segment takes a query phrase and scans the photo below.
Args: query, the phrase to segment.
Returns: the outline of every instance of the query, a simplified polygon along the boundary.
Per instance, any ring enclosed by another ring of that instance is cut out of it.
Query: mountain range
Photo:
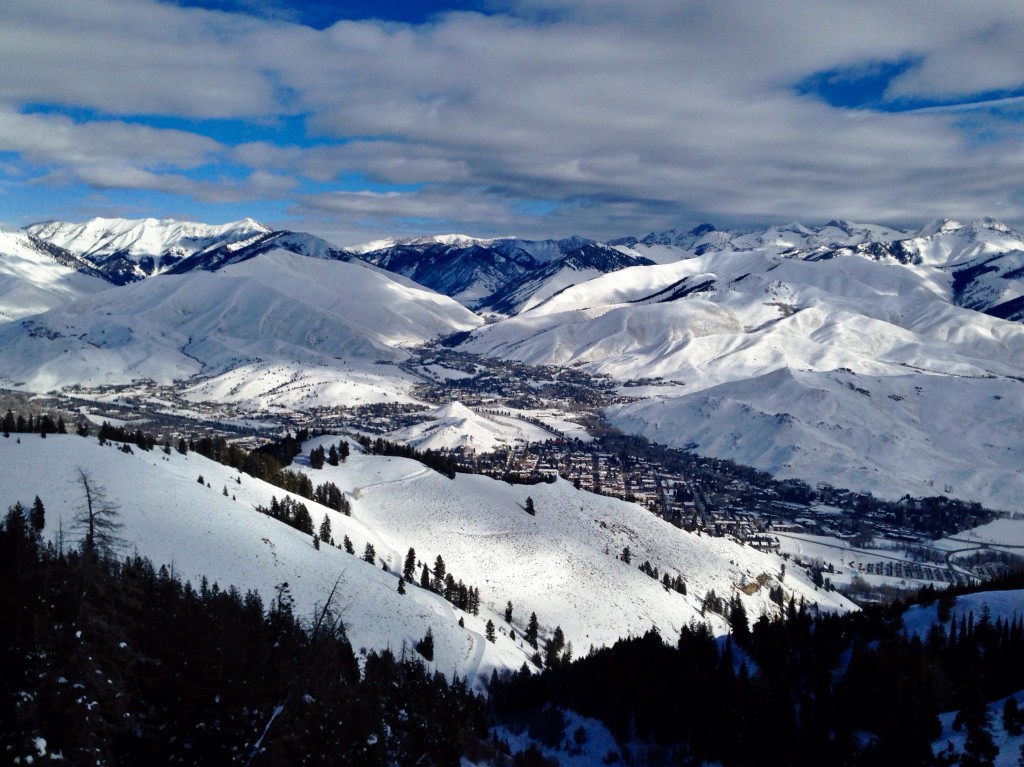
[[[618,402],[603,412],[614,426],[667,443],[747,463],[782,476],[840,484],[889,496],[944,493],[1010,509],[1024,501],[1024,478],[1015,460],[1024,448],[1024,327],[1024,236],[991,218],[965,224],[939,219],[912,231],[835,220],[817,228],[795,224],[726,232],[709,225],[602,242],[576,237],[558,240],[480,239],[453,234],[340,248],[310,234],[271,230],[249,219],[221,226],[172,221],[96,219],[84,224],[48,223],[0,233],[0,347],[5,351],[4,386],[36,391],[146,379],[179,386],[196,401],[229,401],[252,409],[411,400],[415,379],[400,365],[411,347],[442,338],[462,350],[498,359],[579,369],[607,376],[620,385]],[[444,444],[461,445],[459,428],[483,435],[480,422],[442,415]],[[409,440],[428,439],[429,431],[406,434]]]

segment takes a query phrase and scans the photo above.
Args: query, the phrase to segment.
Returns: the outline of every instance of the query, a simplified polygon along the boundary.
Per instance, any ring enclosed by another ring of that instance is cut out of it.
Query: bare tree
[[[95,482],[89,472],[81,467],[76,467],[78,475],[74,481],[81,489],[84,496],[84,505],[79,508],[73,519],[73,528],[82,538],[82,549],[87,555],[98,554],[110,556],[123,546],[124,542],[119,533],[123,525],[119,520],[119,506],[107,498],[105,488]]]

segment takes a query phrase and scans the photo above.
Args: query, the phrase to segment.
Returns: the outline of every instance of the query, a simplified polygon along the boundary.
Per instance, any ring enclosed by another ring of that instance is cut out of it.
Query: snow
[[[23,233],[0,229],[0,323],[16,320],[62,306],[76,299],[107,289],[111,286],[99,278],[80,273],[59,263],[49,254],[37,246]]]
[[[947,634],[952,621],[960,622],[961,618],[967,618],[973,613],[975,621],[979,621],[987,610],[992,622],[1001,619],[1005,622],[1024,617],[1024,591],[1018,590],[981,592],[957,596],[949,617],[942,625]],[[908,634],[924,638],[932,625],[938,623],[938,605],[934,603],[928,606],[913,605],[904,614],[903,621]]]
[[[518,669],[534,650],[500,631],[493,645],[482,638],[488,618],[503,630],[505,601],[513,601],[516,627],[522,631],[530,612],[536,612],[544,632],[560,625],[578,653],[657,626],[667,638],[692,619],[700,620],[699,601],[709,588],[726,596],[761,573],[778,573],[783,560],[731,542],[682,532],[632,504],[586,493],[561,480],[553,485],[514,486],[484,477],[460,475],[452,481],[411,460],[354,454],[342,465],[313,471],[302,457],[293,468],[307,471],[315,483],[332,481],[350,495],[354,513],[350,518],[306,501],[316,527],[327,514],[336,542],[348,534],[358,554],[369,541],[377,551],[378,565],[370,565],[329,545],[314,549],[308,536],[254,511],[284,491],[193,454],[139,451],[127,455],[92,438],[52,435],[45,439],[27,434],[0,440],[0,505],[29,504],[37,493],[46,505],[46,538],[73,545],[72,522],[80,503],[76,466],[84,467],[120,508],[125,552],[138,552],[196,584],[204,575],[222,588],[257,589],[266,601],[287,581],[299,616],[309,619],[340,577],[341,598],[336,602],[355,650],[410,647],[431,628],[435,638],[435,668],[486,681],[493,669]],[[396,594],[397,576],[410,545],[427,564],[442,554],[450,573],[481,591],[482,608],[479,616],[464,615],[436,595],[410,585],[405,596]],[[853,609],[841,596],[818,591],[798,573],[786,574],[785,591],[830,610]],[[661,570],[684,575],[689,591],[686,597],[667,591],[635,567],[646,558]],[[778,609],[763,590],[742,598],[751,617]],[[615,557],[625,544],[634,552],[634,565],[626,565]],[[536,501],[536,517],[523,511],[527,495]],[[720,617],[709,617],[717,633],[727,630]],[[307,442],[306,449],[331,442],[330,437]]]
[[[239,245],[263,234],[267,234],[272,230],[249,218],[219,226],[171,219],[148,219],[95,218],[83,223],[47,222],[26,227],[27,232],[97,263],[116,255],[125,256],[138,265],[146,257],[154,259],[154,275],[164,271],[178,261],[213,246],[231,244]],[[136,273],[137,277],[150,276],[140,268]]]
[[[656,388],[620,390],[638,400],[613,406],[605,414],[618,429],[738,461],[781,476],[823,481],[888,497],[947,494],[999,508],[1012,510],[1024,502],[1024,478],[1015,459],[1023,449],[1024,326],[957,305],[948,264],[1021,245],[1021,236],[991,222],[943,230],[926,240],[946,254],[909,265],[852,252],[823,260],[808,260],[816,251],[791,251],[789,246],[814,247],[850,228],[846,243],[882,238],[885,233],[840,221],[817,232],[796,225],[730,239],[730,249],[713,250],[678,261],[628,268],[575,285],[517,315],[477,329],[461,349],[536,364],[573,365],[620,380],[663,379]],[[1021,293],[1020,283],[991,273],[972,282],[972,300],[992,305]],[[1015,251],[1001,257],[999,275],[1014,274]],[[924,252],[924,241],[904,240],[911,254]],[[1001,282],[995,292],[982,278]]]
[[[42,392],[73,384],[96,385],[147,379],[167,384],[202,374],[209,376],[231,374],[232,383],[206,384],[211,396],[223,395],[253,368],[287,368],[290,378],[303,378],[319,395],[330,394],[332,380],[347,380],[346,369],[359,368],[354,390],[387,389],[384,379],[405,379],[398,369],[368,368],[373,361],[397,362],[408,356],[400,348],[479,325],[480,319],[447,297],[393,280],[386,273],[356,264],[308,258],[280,249],[215,272],[195,272],[178,276],[167,275],[84,298],[34,319],[37,325],[10,324],[0,327],[0,341],[8,361],[4,375],[10,384]],[[283,383],[277,379],[261,393],[272,394]],[[256,396],[249,378],[248,397]],[[305,396],[301,389],[295,392],[295,401]]]

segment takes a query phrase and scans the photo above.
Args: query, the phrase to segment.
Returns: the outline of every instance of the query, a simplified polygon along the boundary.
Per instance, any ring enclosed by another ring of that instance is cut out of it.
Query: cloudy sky
[[[248,215],[271,225],[314,231],[343,246],[384,236],[457,231],[479,236],[621,236],[710,221],[722,227],[844,218],[910,226],[937,217],[974,218],[985,215],[1024,225],[1024,4],[1016,0],[774,0],[770,2],[671,0],[455,0],[440,2],[240,0],[4,0],[0,36],[0,222],[14,226],[45,219],[82,220],[93,216],[174,217],[220,223]]]

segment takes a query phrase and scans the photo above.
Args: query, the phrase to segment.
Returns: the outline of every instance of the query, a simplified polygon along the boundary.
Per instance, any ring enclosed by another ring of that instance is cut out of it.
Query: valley
[[[650,632],[725,648],[806,620],[827,622],[916,595],[979,588],[1014,577],[1023,556],[1024,330],[1016,315],[1023,237],[994,221],[930,224],[915,232],[848,223],[724,233],[711,228],[615,241],[425,238],[344,249],[303,233],[272,230],[249,220],[216,227],[186,222],[97,220],[85,225],[49,224],[4,234],[0,249],[0,410],[10,413],[0,445],[0,495],[11,509],[46,502],[40,539],[60,553],[83,547],[79,478],[84,471],[119,511],[119,545],[205,594],[256,592],[309,627],[327,603],[360,665],[395,651],[483,696],[621,648]],[[588,723],[596,743],[610,740],[609,731]]]

